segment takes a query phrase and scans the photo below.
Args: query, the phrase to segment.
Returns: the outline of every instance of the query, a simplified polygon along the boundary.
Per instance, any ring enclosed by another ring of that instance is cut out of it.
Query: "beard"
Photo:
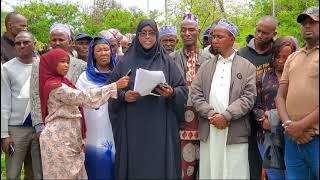
[[[220,48],[216,48],[211,46],[209,50],[210,52],[211,53],[216,56],[216,55],[221,54],[221,49]]]
[[[165,51],[167,51],[169,53],[173,52],[175,50],[171,47],[164,47]]]
[[[262,47],[266,47],[270,45],[273,41],[273,39],[269,39],[271,40],[266,40],[259,42],[258,43],[259,46]]]

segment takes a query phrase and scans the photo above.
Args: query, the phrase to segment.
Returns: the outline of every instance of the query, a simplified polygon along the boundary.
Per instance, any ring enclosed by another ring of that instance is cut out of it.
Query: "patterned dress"
[[[30,85],[30,95],[31,111],[31,115],[33,126],[43,123],[41,115],[40,99],[39,92],[39,66],[40,58],[36,58],[32,66],[31,76]],[[82,60],[72,57],[70,57],[69,71],[68,72],[66,76],[66,78],[70,80],[73,84],[76,84],[77,80],[81,74],[82,73],[84,72],[87,66],[87,63]]]
[[[82,91],[74,89],[64,84],[60,87],[52,90],[49,96],[47,108],[48,108],[48,114],[45,120],[45,127],[40,136],[40,144],[42,160],[43,174],[43,179],[87,179],[87,176],[84,164],[85,157],[83,149],[83,141],[81,137],[81,114],[78,107],[81,106],[85,108],[98,108],[100,105],[105,104],[110,97],[116,98],[117,96],[116,84],[115,83],[99,88],[91,89],[87,91]]]
[[[185,113],[185,124],[180,132],[181,144],[182,158],[181,156],[182,162],[182,179],[196,179],[199,167],[199,151],[200,145],[198,135],[198,116],[195,110],[191,104],[189,100],[187,106]],[[183,51],[187,58],[187,65],[185,70],[186,74],[187,87],[190,89],[192,81],[195,79],[196,71],[196,62],[198,54],[199,53],[192,51],[191,52]]]
[[[257,95],[256,102],[253,109],[254,117],[258,125],[257,132],[256,141],[257,139],[258,146],[262,160],[264,160],[264,152],[265,150],[263,145],[266,133],[270,132],[270,130],[265,130],[262,126],[263,121],[261,121],[262,117],[264,117],[266,112],[272,109],[276,109],[275,99],[276,97],[279,86],[279,82],[278,78],[274,69],[272,69],[258,76],[257,77],[257,82],[256,80],[257,88]],[[285,172],[284,170],[272,169],[266,169],[266,173],[269,179],[286,179],[285,176]]]

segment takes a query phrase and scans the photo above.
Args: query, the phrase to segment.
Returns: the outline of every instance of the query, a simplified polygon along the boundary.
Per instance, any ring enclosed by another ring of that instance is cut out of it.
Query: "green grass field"
[[[5,163],[5,156],[3,152],[1,154],[1,179],[6,179]]]

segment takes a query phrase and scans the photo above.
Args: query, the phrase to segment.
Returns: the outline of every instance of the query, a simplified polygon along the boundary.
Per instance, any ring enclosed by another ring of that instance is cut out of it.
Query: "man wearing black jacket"
[[[254,38],[252,38],[246,47],[240,48],[238,54],[243,57],[247,59],[256,66],[256,70],[257,76],[265,72],[270,68],[270,64],[272,52],[273,39],[277,34],[276,29],[278,25],[278,22],[275,17],[269,16],[264,16],[257,22],[256,27]],[[251,127],[251,135],[249,138],[249,157],[250,175],[250,179],[261,179],[262,166],[262,162],[257,145],[256,138],[256,130],[258,125],[256,123],[253,119],[252,112],[250,117]]]

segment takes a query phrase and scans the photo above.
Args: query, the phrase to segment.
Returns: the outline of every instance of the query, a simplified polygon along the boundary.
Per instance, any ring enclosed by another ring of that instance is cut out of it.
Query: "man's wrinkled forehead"
[[[160,39],[167,38],[172,38],[177,39],[177,36],[170,34],[166,34],[168,35],[164,35],[160,37]]]
[[[50,37],[52,38],[54,36],[63,36],[67,39],[69,40],[69,36],[68,33],[67,33],[64,31],[57,29],[55,30],[50,33]]]
[[[30,35],[26,34],[21,34],[15,37],[15,42],[24,41],[33,41],[33,39]]]

